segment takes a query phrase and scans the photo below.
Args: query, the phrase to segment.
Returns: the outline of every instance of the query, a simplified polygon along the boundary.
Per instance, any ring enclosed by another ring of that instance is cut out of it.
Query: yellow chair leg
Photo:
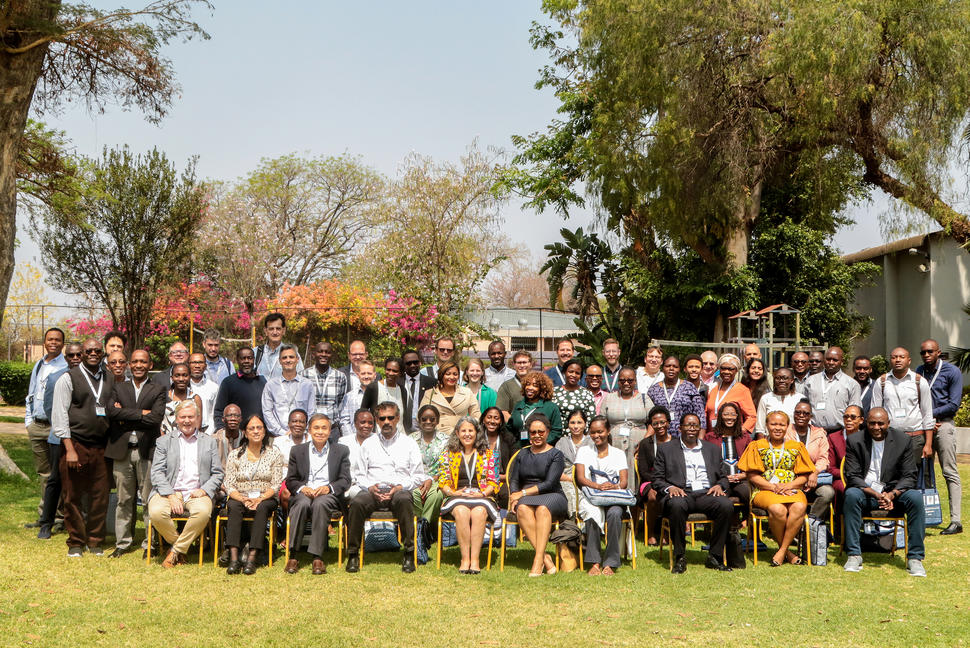
[[[442,547],[443,549],[442,536],[442,519],[440,514],[438,518],[437,531],[437,547],[436,568],[440,570]]]
[[[289,548],[290,526],[290,521],[289,516],[287,516],[286,525],[286,540],[284,552],[285,558],[285,562],[289,562],[290,546]]]
[[[268,560],[268,566],[272,567],[274,563],[273,557],[275,545],[275,520],[271,517],[269,521],[269,537]],[[218,548],[218,543],[215,544],[216,548]]]
[[[489,538],[487,558],[486,571],[490,571],[491,564],[493,543],[494,535],[494,522],[489,522]],[[439,536],[440,538],[440,531]]]
[[[214,544],[213,561],[214,566],[218,566],[219,543],[220,531],[220,520],[217,515],[215,526]]]
[[[504,572],[506,549],[506,535],[507,523],[505,519],[503,518],[501,529],[500,554],[500,572]]]
[[[153,528],[150,519],[148,520],[146,531],[147,544],[146,555],[146,565],[150,565],[152,555],[151,551],[152,543],[152,534]]]

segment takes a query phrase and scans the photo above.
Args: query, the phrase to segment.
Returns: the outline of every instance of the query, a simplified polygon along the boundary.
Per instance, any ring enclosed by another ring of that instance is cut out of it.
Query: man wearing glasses
[[[455,352],[456,348],[454,340],[448,337],[444,337],[437,340],[434,349],[435,363],[423,369],[422,374],[437,381],[437,373],[440,366],[445,362],[455,360]],[[463,378],[459,373],[459,381]]]
[[[171,369],[177,364],[187,363],[189,354],[187,346],[182,342],[177,340],[170,347],[168,354],[169,367],[152,376],[152,382],[158,385],[166,392],[171,388]]]
[[[928,339],[921,344],[920,355],[924,363],[915,370],[929,385],[932,401],[935,422],[932,443],[933,450],[938,457],[948,491],[951,523],[939,533],[945,535],[962,533],[961,514],[961,493],[962,487],[956,459],[956,435],[953,419],[961,403],[963,384],[962,372],[955,365],[943,361],[939,345],[934,339]]]
[[[361,363],[368,359],[368,355],[365,342],[359,340],[353,340],[349,346],[348,353],[350,363],[339,370],[348,378],[348,391],[354,391],[360,388],[360,371]]]
[[[603,390],[604,372],[604,368],[597,364],[593,364],[586,368],[585,378],[586,387],[592,395],[594,400],[596,414],[599,415],[601,406],[607,392]]]
[[[101,343],[92,337],[82,343],[82,364],[68,371],[55,385],[52,412],[52,431],[63,443],[64,453],[60,461],[60,469],[65,505],[65,526],[68,533],[68,557],[81,557],[85,547],[94,555],[102,555],[101,544],[104,540],[109,489],[109,475],[104,453],[109,435],[107,408],[115,381],[111,374],[103,370],[101,363],[103,354]],[[86,520],[82,513],[82,499],[88,499],[89,505]]]

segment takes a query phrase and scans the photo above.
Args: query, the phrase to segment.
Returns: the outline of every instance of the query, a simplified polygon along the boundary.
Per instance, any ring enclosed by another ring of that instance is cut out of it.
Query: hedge
[[[16,362],[0,362],[0,394],[7,405],[24,405],[28,394],[30,377],[33,368],[32,364]]]

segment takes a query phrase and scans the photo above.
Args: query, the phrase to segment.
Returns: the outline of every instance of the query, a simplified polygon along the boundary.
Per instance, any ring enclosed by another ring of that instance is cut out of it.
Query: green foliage
[[[158,333],[154,333],[146,336],[143,343],[143,347],[149,352],[153,365],[154,369],[161,369],[167,367],[169,363],[168,356],[168,352],[171,345],[178,341],[182,341],[186,343],[188,339],[187,334],[183,337],[177,333],[164,334]]]
[[[0,367],[0,394],[6,404],[18,406],[24,404],[29,390],[29,385],[33,364],[14,362],[1,362]]]
[[[970,427],[970,394],[965,394],[962,399],[958,410],[954,417],[954,425],[960,427]]]
[[[872,376],[876,378],[885,374],[889,371],[889,362],[882,354],[878,354],[871,357],[870,359],[872,367]]]

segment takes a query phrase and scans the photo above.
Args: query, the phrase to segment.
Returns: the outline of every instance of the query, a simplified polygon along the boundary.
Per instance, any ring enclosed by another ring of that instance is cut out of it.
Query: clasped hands
[[[176,492],[168,496],[171,514],[175,516],[181,516],[185,511],[184,501],[181,493]],[[201,489],[195,489],[190,492],[190,498],[208,497],[207,493]]]
[[[671,486],[667,491],[667,495],[670,497],[685,497],[687,493],[684,489],[675,486]],[[718,483],[706,490],[706,495],[715,496],[725,496],[725,492]]]

